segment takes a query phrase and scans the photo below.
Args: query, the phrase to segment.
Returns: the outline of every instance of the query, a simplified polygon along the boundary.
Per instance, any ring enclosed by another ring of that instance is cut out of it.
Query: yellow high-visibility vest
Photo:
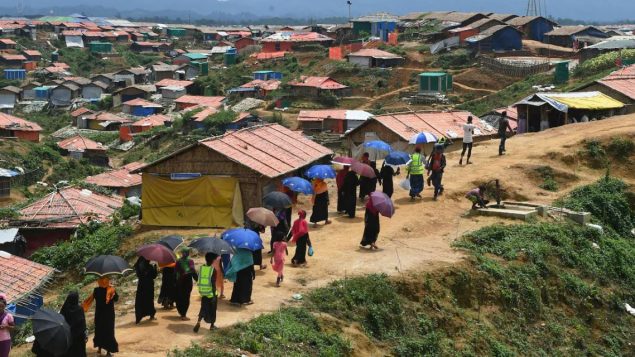
[[[217,292],[215,286],[215,282],[213,279],[214,267],[206,265],[202,265],[199,272],[198,282],[197,283],[199,294],[204,297],[208,297],[210,298],[216,296]]]
[[[421,154],[419,153],[415,153],[411,155],[411,161],[408,167],[408,172],[412,175],[423,175],[424,173],[424,169],[425,169]]]

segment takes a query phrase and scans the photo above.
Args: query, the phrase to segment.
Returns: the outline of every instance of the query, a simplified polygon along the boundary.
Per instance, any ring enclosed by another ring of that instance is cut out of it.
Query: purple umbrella
[[[341,156],[339,157],[335,157],[332,161],[333,164],[337,164],[345,166],[349,166],[353,164],[356,160],[350,157]]]
[[[375,170],[370,166],[366,164],[359,162],[354,162],[351,166],[351,170],[355,172],[361,176],[369,178],[374,178],[376,177]]]
[[[390,218],[394,215],[395,211],[394,205],[390,197],[383,192],[375,191],[370,194],[370,198],[372,202],[373,207],[383,216]]]
[[[173,252],[165,246],[161,244],[156,243],[142,246],[137,249],[137,255],[142,256],[148,260],[155,261],[160,264],[166,264],[175,263],[176,259]]]

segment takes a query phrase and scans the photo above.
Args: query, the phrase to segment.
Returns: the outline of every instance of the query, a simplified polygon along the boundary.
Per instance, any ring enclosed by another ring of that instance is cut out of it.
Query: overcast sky
[[[50,7],[76,5],[100,6],[117,8],[125,15],[124,10],[137,9],[166,10],[184,10],[189,7],[193,13],[204,14],[216,12],[235,13],[246,12],[262,16],[290,16],[303,17],[348,16],[348,9],[345,0],[181,0],[22,0],[26,7],[46,9]],[[354,16],[380,11],[402,14],[412,11],[422,11],[445,10],[511,13],[524,15],[528,0],[444,0],[440,1],[422,0],[352,0]],[[635,0],[604,0],[600,1],[582,0],[546,0],[547,14],[554,17],[571,18],[586,20],[608,21],[635,18]],[[0,0],[1,7],[15,6],[18,0]]]

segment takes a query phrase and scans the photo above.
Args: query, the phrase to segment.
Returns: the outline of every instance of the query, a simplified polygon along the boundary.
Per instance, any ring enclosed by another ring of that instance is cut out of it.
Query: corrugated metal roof
[[[204,96],[187,95],[179,97],[175,101],[175,103],[180,104],[194,104],[207,106],[211,107],[218,108],[222,106],[222,102],[226,99],[226,97],[220,96]]]
[[[104,152],[108,149],[100,143],[94,141],[87,138],[82,137],[81,135],[77,135],[66,139],[57,143],[59,147],[65,150],[72,151],[83,151],[87,150],[104,151]]]
[[[0,291],[6,294],[8,303],[19,303],[21,300],[37,291],[54,273],[54,269],[5,252],[0,252],[0,270],[3,274],[0,274]]]
[[[269,91],[276,90],[280,87],[282,81],[278,80],[272,79],[270,80],[265,80],[267,81],[259,80],[254,80],[244,84],[239,88],[261,88],[261,89]]]
[[[1,229],[0,232],[0,244],[8,243],[14,241],[16,236],[18,233],[19,229],[17,228],[10,228],[6,229]]]
[[[171,121],[173,120],[169,116],[160,114],[155,114],[157,115],[152,115],[139,120],[130,125],[136,127],[150,127],[163,126],[167,121]]]
[[[362,49],[360,50],[349,54],[346,56],[367,57],[386,59],[402,59],[404,58],[395,54],[377,49]]]
[[[612,79],[614,80],[601,80],[597,82],[624,95],[633,100],[635,100],[635,76],[634,78],[630,78],[618,80]]]
[[[327,36],[318,33],[312,32],[278,32],[261,40],[261,42],[322,42],[333,41],[333,39]]]
[[[83,190],[73,187],[68,187],[52,193],[26,207],[20,211],[21,219],[27,221],[40,221],[45,227],[66,228],[73,228],[82,223],[86,223],[90,217],[95,218],[101,221],[108,221],[110,216],[119,208],[123,206],[123,201],[121,197],[114,197],[98,194],[88,190]]]
[[[322,121],[325,119],[348,120],[358,120],[356,121],[366,120],[372,116],[372,114],[361,110],[332,109],[331,109],[325,110],[302,110],[299,114],[297,120],[300,121]]]
[[[312,141],[298,132],[292,131],[280,125],[274,124],[245,129],[201,141],[201,144],[225,156],[229,159],[247,167],[269,178],[274,178],[303,167],[324,157],[333,154],[331,150]]]
[[[593,29],[597,31],[602,32],[601,30],[593,26],[586,26],[580,25],[578,26],[565,26],[557,28],[549,32],[545,33],[545,35],[552,36],[570,36],[591,29]]]
[[[149,108],[161,108],[163,107],[159,104],[147,101],[147,100],[140,98],[136,98],[122,103],[123,105],[132,106],[139,106]]]
[[[193,84],[193,82],[191,81],[181,80],[169,79],[167,78],[155,83],[156,88],[157,87],[182,87],[184,88],[189,86]]]
[[[0,112],[0,128],[20,131],[41,131],[42,129],[38,124],[28,121],[22,118],[17,117],[4,113]]]
[[[142,181],[141,174],[131,174],[130,172],[145,165],[140,162],[135,162],[124,166],[122,168],[97,175],[88,177],[84,180],[88,183],[103,187],[112,188],[127,188],[141,185]]]
[[[313,87],[326,90],[340,89],[349,88],[342,84],[341,84],[334,80],[329,77],[312,77],[302,76],[299,81],[290,81],[288,84],[291,86],[296,86]]]
[[[398,135],[403,141],[409,141],[413,135],[422,132],[429,132],[436,135],[440,135],[448,137],[452,139],[462,138],[463,134],[462,125],[466,123],[468,116],[476,117],[472,113],[464,111],[457,111],[455,112],[418,112],[387,114],[373,117],[372,119],[377,121],[391,131]],[[474,120],[474,124],[481,133],[475,133],[475,136],[494,134],[495,133]]]

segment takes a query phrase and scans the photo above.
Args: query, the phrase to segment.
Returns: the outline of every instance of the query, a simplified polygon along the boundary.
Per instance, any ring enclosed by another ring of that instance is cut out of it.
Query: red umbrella
[[[370,198],[372,202],[373,207],[383,216],[390,218],[394,215],[395,211],[394,205],[390,197],[383,192],[375,191],[370,194]]]
[[[348,157],[341,156],[333,159],[332,162],[334,164],[338,164],[344,166],[349,166],[353,164],[356,160],[350,157]]]
[[[141,256],[151,261],[155,261],[160,264],[168,264],[176,262],[176,259],[173,252],[168,248],[164,245],[155,243],[142,246],[137,249],[137,255]]]
[[[274,227],[278,225],[279,221],[275,214],[271,210],[261,207],[252,208],[247,211],[247,216],[251,221],[263,226],[267,226]]]
[[[376,176],[375,171],[373,168],[366,164],[357,161],[351,164],[351,170],[362,176],[369,178],[375,178]]]

